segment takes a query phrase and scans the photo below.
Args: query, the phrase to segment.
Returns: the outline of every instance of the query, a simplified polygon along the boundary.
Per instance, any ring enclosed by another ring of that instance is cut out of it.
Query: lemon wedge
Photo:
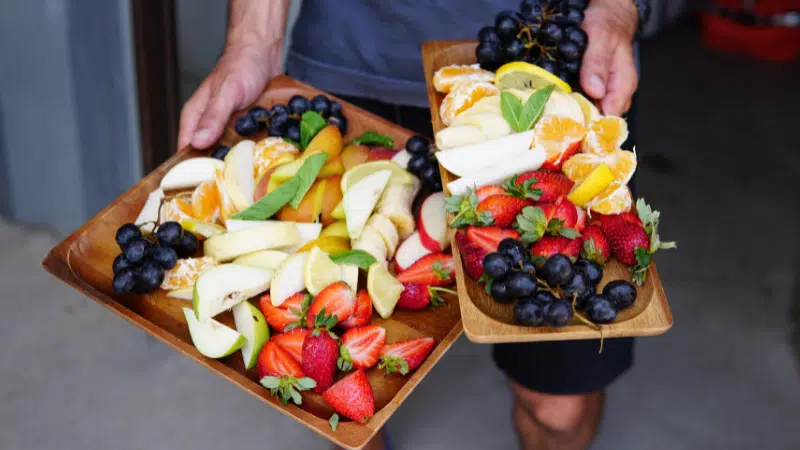
[[[382,318],[386,319],[390,317],[404,289],[403,285],[394,278],[387,270],[382,263],[376,262],[370,266],[367,275],[367,290],[372,300],[374,308]]]
[[[347,192],[348,188],[354,185],[362,179],[374,173],[385,170],[391,170],[391,176],[388,183],[393,185],[404,184],[409,184],[413,183],[413,177],[410,173],[394,162],[389,160],[379,160],[365,163],[356,166],[345,172],[341,180],[341,189],[343,193]]]
[[[315,246],[310,250],[304,270],[304,283],[306,288],[311,294],[315,296],[325,288],[331,284],[340,280],[341,276],[341,267],[332,261],[326,252]]]
[[[569,85],[555,75],[538,66],[522,61],[517,61],[505,64],[498,69],[495,75],[494,85],[503,90],[508,89],[540,89],[548,85],[554,85],[557,90],[568,94],[572,92]]]
[[[600,164],[589,173],[583,180],[576,184],[567,197],[569,201],[579,206],[583,206],[589,202],[606,189],[614,180],[614,175],[608,165],[604,164]]]
[[[321,236],[309,242],[300,247],[297,251],[299,252],[308,251],[315,247],[316,247],[325,252],[332,254],[350,250],[350,239],[336,236]]]

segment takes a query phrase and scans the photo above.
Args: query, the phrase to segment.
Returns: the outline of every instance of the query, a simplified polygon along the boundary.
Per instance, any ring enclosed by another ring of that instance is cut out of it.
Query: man
[[[497,0],[407,0],[403,1],[359,0],[304,0],[287,59],[288,74],[426,135],[431,135],[420,49],[426,40],[471,38],[501,10],[515,7],[517,2]],[[584,449],[590,443],[596,431],[603,405],[603,390],[633,364],[633,342],[629,339],[607,339],[603,353],[598,356],[598,341],[586,341],[496,345],[493,352],[496,364],[509,378],[514,397],[514,423],[523,449]],[[228,33],[224,52],[214,69],[184,106],[180,119],[179,148],[190,145],[201,150],[215,144],[232,112],[248,107],[260,94],[269,80],[281,72],[281,59],[289,0],[231,0]],[[580,73],[581,87],[591,97],[596,98],[605,114],[621,115],[629,109],[638,81],[632,42],[645,6],[641,0],[590,0],[582,27],[590,37]],[[385,448],[381,434],[365,447],[371,450]]]

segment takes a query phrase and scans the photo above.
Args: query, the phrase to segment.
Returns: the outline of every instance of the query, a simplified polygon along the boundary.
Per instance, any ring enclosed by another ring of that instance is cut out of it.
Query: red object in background
[[[800,28],[796,27],[792,28],[766,25],[745,25],[712,13],[705,12],[701,14],[704,38],[708,45],[721,50],[748,55],[767,60],[778,61],[791,61],[800,57]],[[751,13],[761,16],[768,16],[800,10],[800,0],[755,0]],[[744,6],[742,0],[714,0],[715,7],[739,10]]]

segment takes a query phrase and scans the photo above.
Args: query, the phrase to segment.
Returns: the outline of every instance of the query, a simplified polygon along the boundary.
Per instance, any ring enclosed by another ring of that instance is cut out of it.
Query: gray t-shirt
[[[475,39],[480,28],[492,24],[497,13],[505,9],[517,9],[519,0],[304,0],[302,8],[293,31],[291,47],[287,56],[287,73],[327,92],[371,98],[389,103],[428,107],[420,47],[427,40]]]

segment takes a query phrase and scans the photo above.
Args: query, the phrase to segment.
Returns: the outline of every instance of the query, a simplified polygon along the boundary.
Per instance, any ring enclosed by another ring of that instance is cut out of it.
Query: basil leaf
[[[292,200],[298,191],[299,180],[295,177],[287,181],[272,192],[264,196],[248,208],[233,215],[231,218],[245,220],[266,220],[278,212],[281,208]]]
[[[505,91],[501,93],[501,109],[502,115],[512,129],[518,132],[524,131],[520,129],[520,118],[523,111],[523,106],[521,100],[511,93]]]
[[[389,137],[373,131],[368,131],[363,134],[357,138],[351,141],[350,144],[356,144],[380,146],[388,148],[392,148],[395,142]]]
[[[368,253],[362,250],[350,250],[330,255],[331,260],[338,264],[350,264],[355,265],[363,269],[367,269],[376,262],[375,257]]]
[[[316,134],[327,125],[326,120],[318,113],[314,111],[307,111],[302,114],[300,126],[301,138],[301,148],[305,149]]]
[[[291,207],[296,209],[315,180],[321,169],[327,160],[328,154],[324,152],[320,152],[309,156],[293,178],[298,180],[296,192],[290,203]]]
[[[543,113],[546,104],[554,88],[553,84],[546,87],[539,89],[532,94],[524,104],[519,121],[520,132],[526,131],[532,129]]]
[[[299,149],[301,148],[300,143],[299,143],[288,138],[285,138],[284,136],[283,140],[288,143],[291,144]]]

